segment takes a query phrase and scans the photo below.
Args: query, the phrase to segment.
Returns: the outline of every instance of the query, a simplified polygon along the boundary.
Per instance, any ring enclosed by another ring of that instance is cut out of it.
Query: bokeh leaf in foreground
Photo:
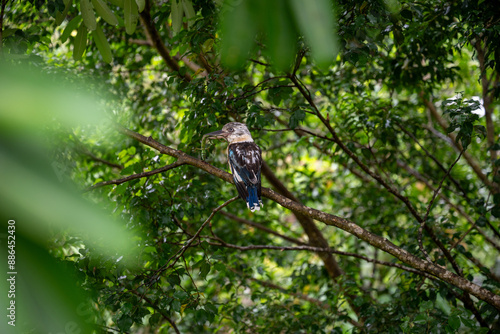
[[[84,292],[76,284],[71,270],[66,270],[64,264],[49,255],[46,246],[53,233],[63,232],[80,237],[86,246],[98,249],[103,256],[112,257],[124,255],[126,260],[132,248],[132,234],[125,229],[125,223],[114,219],[90,202],[83,199],[81,193],[62,180],[48,158],[50,128],[54,126],[65,129],[78,126],[95,126],[107,122],[101,103],[88,93],[86,87],[72,84],[76,79],[69,76],[45,75],[35,69],[0,65],[0,168],[3,177],[0,183],[1,240],[1,257],[6,260],[6,243],[7,221],[13,218],[16,222],[16,270],[18,274],[16,283],[17,291],[15,300],[18,307],[18,329],[39,332],[64,332],[77,327],[86,333],[90,331],[89,322],[82,322],[78,308],[86,300]],[[2,278],[1,289],[6,292],[6,280]],[[10,333],[13,329],[3,327],[1,332]],[[2,298],[2,304],[9,301]]]

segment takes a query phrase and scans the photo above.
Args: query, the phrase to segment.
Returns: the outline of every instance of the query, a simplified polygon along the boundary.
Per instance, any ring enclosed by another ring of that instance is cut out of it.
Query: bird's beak
[[[227,140],[227,136],[230,134],[221,130],[218,131],[215,131],[204,135],[203,138],[218,139],[223,139]]]

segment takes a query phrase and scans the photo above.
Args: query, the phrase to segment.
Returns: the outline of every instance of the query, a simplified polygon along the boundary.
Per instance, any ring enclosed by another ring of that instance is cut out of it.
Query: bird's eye
[[[234,130],[234,128],[228,128],[229,133],[230,132],[233,132]]]

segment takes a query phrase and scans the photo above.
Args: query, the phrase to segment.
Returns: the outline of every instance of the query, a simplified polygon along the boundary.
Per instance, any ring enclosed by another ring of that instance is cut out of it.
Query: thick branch
[[[403,249],[398,247],[388,240],[370,232],[364,229],[353,222],[343,218],[305,206],[281,195],[268,188],[262,188],[262,192],[263,196],[272,200],[284,207],[289,209],[297,213],[310,217],[330,226],[335,226],[351,234],[375,247],[380,249],[416,269],[426,272],[475,296],[479,299],[483,300],[500,310],[500,297],[492,292],[479,286],[468,280],[433,263],[421,259]],[[156,149],[160,152],[178,158],[183,158],[186,164],[194,166],[222,179],[227,182],[232,183],[232,176],[228,173],[194,157],[183,152],[161,144],[150,137],[146,137],[127,129],[122,128],[122,132],[128,136],[135,139],[144,144]]]

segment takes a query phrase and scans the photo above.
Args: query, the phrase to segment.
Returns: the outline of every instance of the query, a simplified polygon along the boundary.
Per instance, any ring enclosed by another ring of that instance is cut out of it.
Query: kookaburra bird
[[[203,136],[204,138],[217,139],[217,138],[226,140],[229,144],[227,149],[228,163],[233,176],[233,179],[240,197],[247,202],[247,206],[252,212],[258,210],[262,207],[261,194],[261,168],[262,164],[261,149],[255,144],[250,132],[245,124],[236,122],[232,122],[223,126],[222,130],[209,133]]]

